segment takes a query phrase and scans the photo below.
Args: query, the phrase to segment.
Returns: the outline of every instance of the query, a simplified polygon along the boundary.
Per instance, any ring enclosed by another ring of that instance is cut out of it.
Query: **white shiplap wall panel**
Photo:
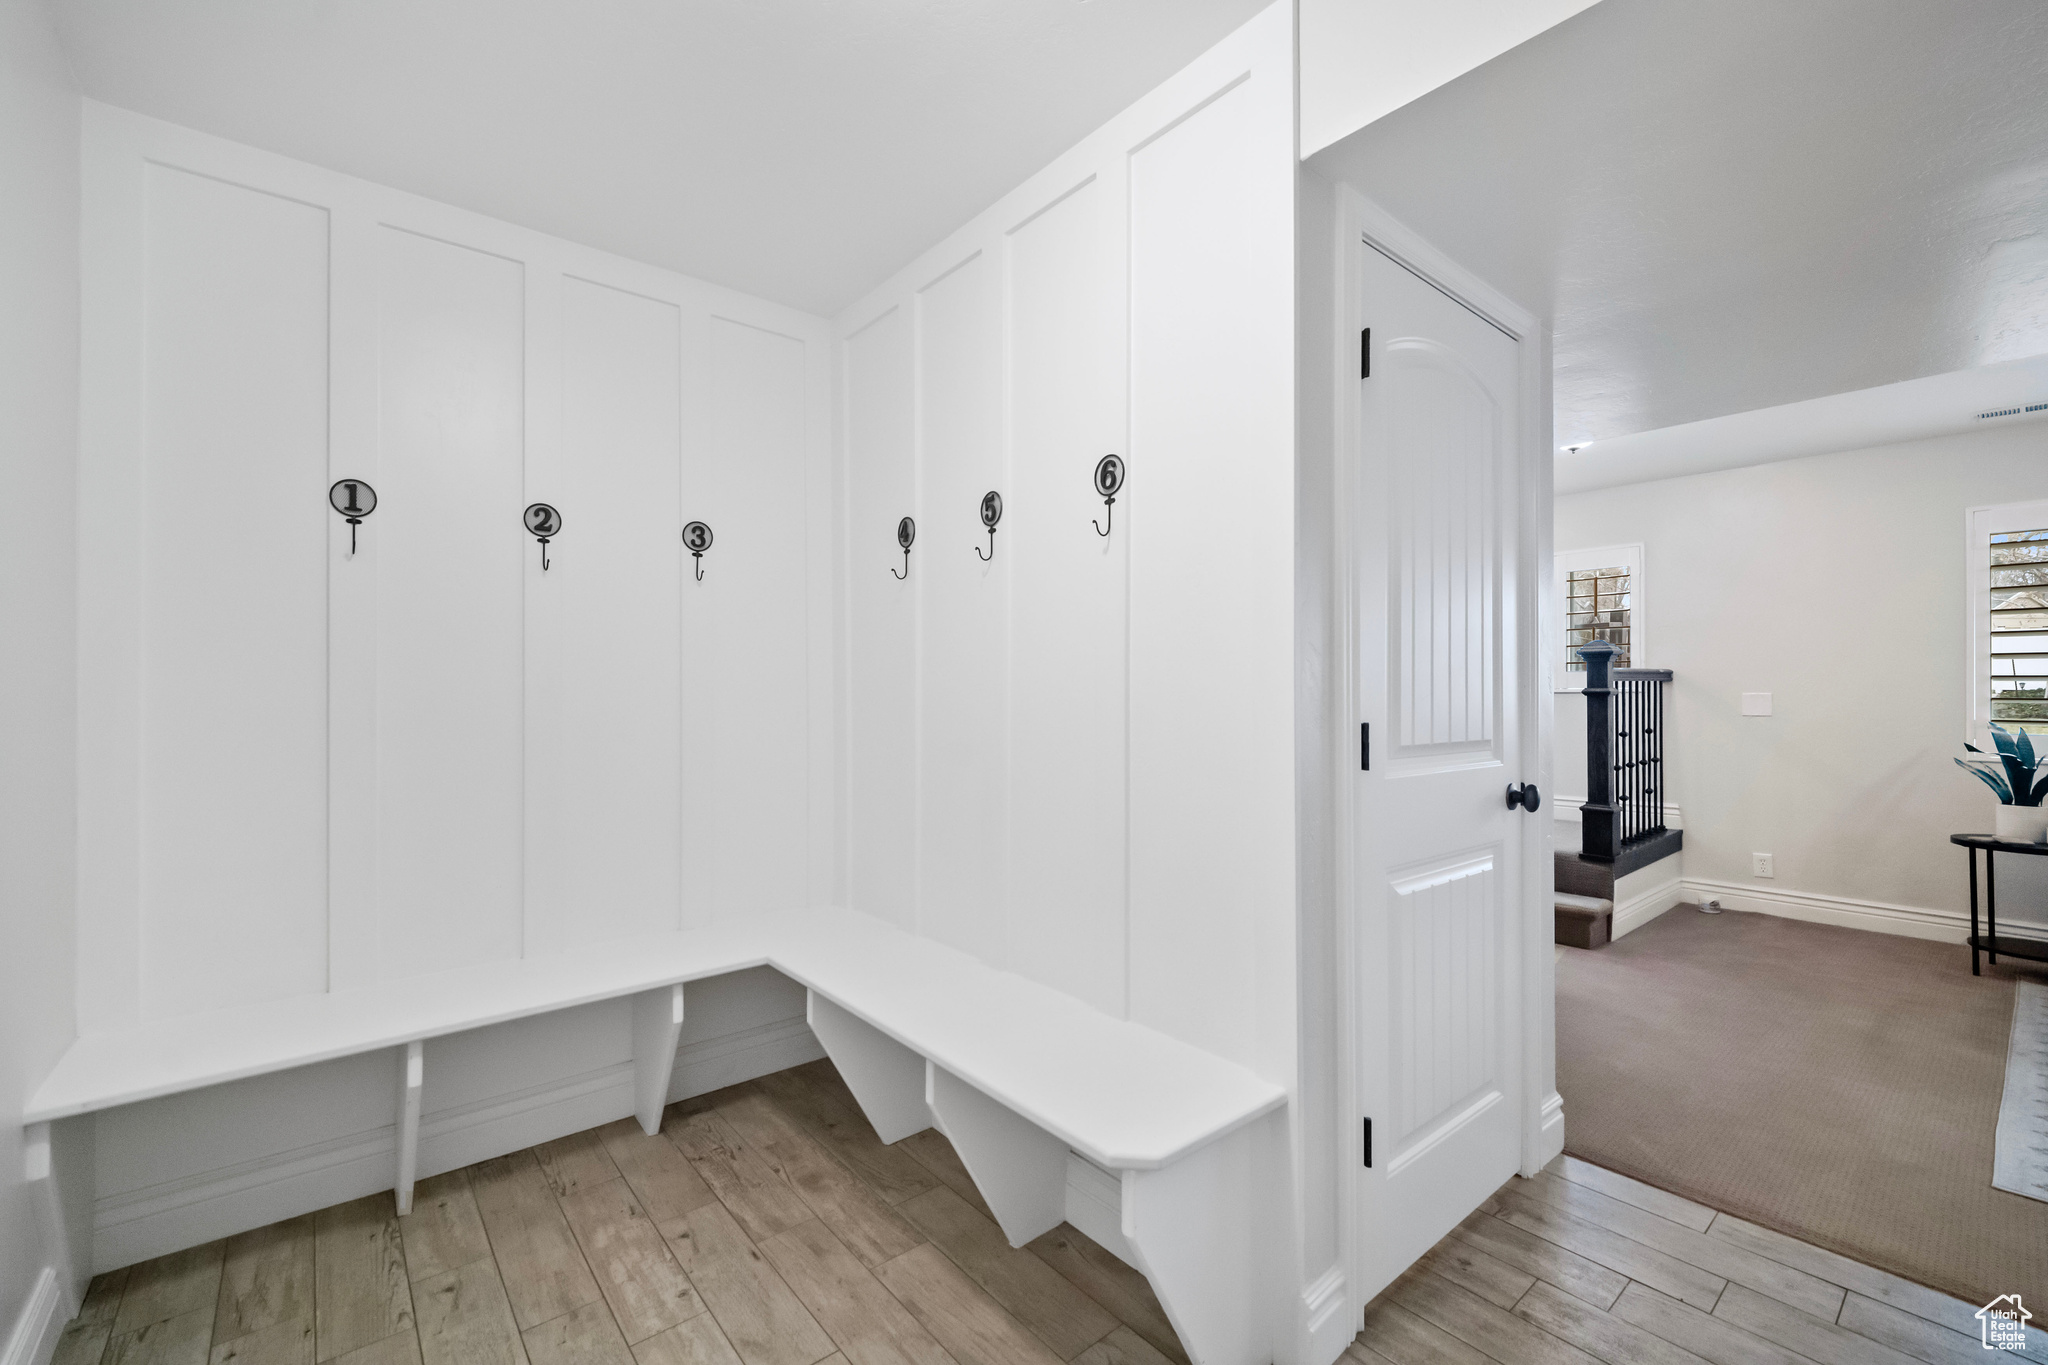
[[[919,691],[920,872],[918,931],[996,965],[1004,964],[1002,909],[1006,889],[1005,836],[1008,659],[1007,613],[1015,535],[1005,514],[991,543],[978,510],[987,491],[1011,497],[1003,456],[1003,320],[1000,257],[976,250],[916,294],[918,438],[924,556]]]
[[[1125,264],[1118,247],[1122,183],[1096,174],[1006,233],[1011,487],[1004,548],[1015,566],[1011,602],[1011,823],[1029,835],[1014,842],[1006,940],[1011,966],[1113,1013],[1125,1012],[1127,606],[1131,501],[1119,498],[1107,538],[1096,532],[1107,513],[1091,482],[1096,461],[1128,450],[1124,362]]]
[[[379,505],[373,516],[376,551],[336,570],[376,579],[376,917],[380,975],[388,978],[520,956],[523,942],[522,791],[524,733],[522,541],[505,528],[518,526],[524,483],[524,267],[493,253],[386,226],[378,252]]]
[[[851,907],[910,929],[916,922],[918,823],[918,602],[935,557],[916,477],[911,309],[906,303],[885,310],[842,342],[843,357],[849,682],[849,752],[848,815]],[[903,516],[913,516],[921,527],[909,555],[907,577],[895,530]]]
[[[539,571],[537,546],[523,545],[527,597],[526,952],[541,953],[600,938],[672,928],[677,924],[681,865],[679,576],[683,560],[678,529],[681,458],[681,311],[675,303],[571,277],[560,284],[560,441],[529,453],[527,499],[550,502],[563,516],[563,534],[551,541],[549,570]]]
[[[143,1018],[156,1018],[321,989],[326,985],[326,493],[328,215],[322,208],[163,166],[145,172],[142,485],[141,976]]]
[[[1294,135],[1292,14],[1276,4],[840,316],[847,497],[853,903],[1286,1080],[1293,1058]],[[1130,460],[1113,538],[1094,536],[1093,463],[1113,450]],[[993,486],[1009,501],[992,566],[973,558],[975,499]],[[910,584],[893,583],[891,528],[915,504],[921,527]],[[911,716],[923,718],[915,766],[901,766]],[[904,448],[904,409],[917,413],[915,465]],[[915,697],[898,665],[911,652],[921,660]],[[909,855],[919,870],[914,894],[897,871]]]

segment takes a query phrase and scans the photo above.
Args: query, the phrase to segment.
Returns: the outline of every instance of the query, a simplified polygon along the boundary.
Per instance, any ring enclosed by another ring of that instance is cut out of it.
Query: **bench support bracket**
[[[635,1071],[635,1115],[645,1133],[651,1137],[660,1131],[662,1116],[666,1106],[684,1014],[684,986],[679,984],[637,994],[633,1003],[633,1052]]]
[[[925,1058],[814,991],[807,991],[807,1021],[883,1143],[891,1143],[932,1126],[933,1118],[925,1097]]]
[[[412,1213],[414,1187],[417,1175],[419,1126],[423,1088],[423,1042],[416,1040],[407,1044],[404,1051],[397,1119],[397,1176],[395,1190],[397,1213],[402,1216]]]
[[[1158,1169],[1122,1171],[1122,1232],[1195,1365],[1257,1365],[1271,1359],[1272,1334],[1260,1308],[1285,1291],[1276,1284],[1275,1268],[1288,1260],[1261,1213],[1274,1209],[1277,1192],[1266,1188],[1279,1138],[1277,1119],[1269,1116],[1231,1132]]]
[[[1061,1140],[936,1064],[927,1064],[927,1100],[942,1132],[950,1139],[1012,1246],[1020,1247],[1058,1225],[1064,1219],[1068,1148]]]

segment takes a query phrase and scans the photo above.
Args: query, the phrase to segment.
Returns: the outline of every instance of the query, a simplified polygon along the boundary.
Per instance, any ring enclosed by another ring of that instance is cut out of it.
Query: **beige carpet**
[[[2048,1205],[1990,1186],[2014,979],[2048,980],[2048,964],[2003,964],[1973,980],[1966,948],[1735,912],[1710,917],[1682,905],[1604,949],[1565,951],[1557,966],[1558,1075],[1570,1154],[1977,1303],[2017,1290],[2027,1302],[2048,1302]]]

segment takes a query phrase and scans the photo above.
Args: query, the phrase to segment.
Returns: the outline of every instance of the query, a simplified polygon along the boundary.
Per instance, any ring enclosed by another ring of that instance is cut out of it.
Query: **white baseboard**
[[[46,1266],[41,1271],[8,1336],[4,1351],[0,1351],[0,1365],[48,1365],[60,1340],[67,1315],[60,1311],[63,1297],[59,1287],[59,1277],[55,1268]]]
[[[1541,1169],[1564,1151],[1564,1118],[1562,1096],[1553,1091],[1543,1103],[1540,1114],[1537,1170]],[[1533,1178],[1535,1171],[1523,1173]]]
[[[1610,937],[1616,940],[1679,904],[1684,898],[1684,883],[1680,877],[1674,876],[1667,881],[1638,891],[1616,904],[1611,921]]]
[[[1341,1357],[1355,1335],[1357,1328],[1346,1291],[1346,1281],[1340,1265],[1334,1265],[1301,1291],[1302,1365],[1329,1365]]]
[[[1965,943],[1969,930],[1968,912],[1911,906],[1801,892],[1759,888],[1753,885],[1687,877],[1683,883],[1684,899],[1692,903],[1716,898],[1724,909],[1774,915],[1780,917],[1957,944]],[[2048,942],[2048,928],[2034,924],[2003,921],[1999,927],[2000,935]]]
[[[1578,795],[1560,795],[1553,798],[1554,816],[1555,821],[1571,824],[1582,824],[1582,808],[1588,798]],[[1667,804],[1662,807],[1662,815],[1666,829],[1680,830],[1684,828],[1681,807]]]
[[[386,1125],[97,1201],[94,1210],[93,1263],[98,1273],[391,1188],[396,1168],[396,1128]],[[419,1174],[425,1177],[613,1121],[634,1112],[633,1065],[624,1063],[422,1117]],[[689,1098],[825,1056],[801,1015],[679,1047],[669,1100]]]

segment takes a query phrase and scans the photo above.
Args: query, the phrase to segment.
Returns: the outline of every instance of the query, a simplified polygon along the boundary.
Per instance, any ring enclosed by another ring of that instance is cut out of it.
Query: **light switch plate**
[[[1773,715],[1772,704],[1772,692],[1744,692],[1741,697],[1741,715],[1746,716],[1769,716]]]

